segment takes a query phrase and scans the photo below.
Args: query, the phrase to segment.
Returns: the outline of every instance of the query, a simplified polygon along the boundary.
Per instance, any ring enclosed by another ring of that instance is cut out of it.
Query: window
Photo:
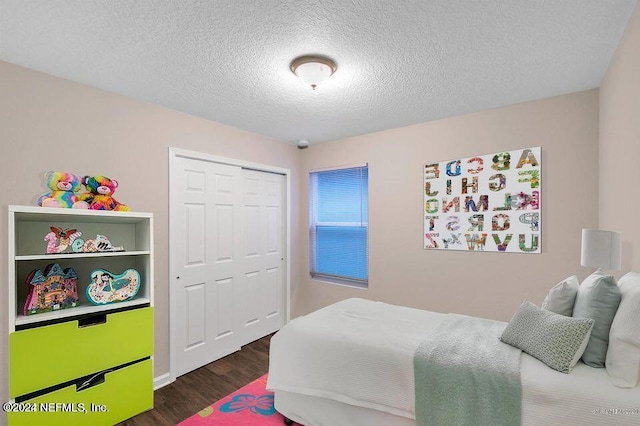
[[[366,166],[315,172],[310,173],[310,260],[311,276],[323,278],[336,282],[367,286],[368,280],[368,167]]]

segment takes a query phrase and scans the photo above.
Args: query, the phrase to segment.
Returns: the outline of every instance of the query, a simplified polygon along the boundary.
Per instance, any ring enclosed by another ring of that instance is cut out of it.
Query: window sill
[[[326,284],[330,284],[362,290],[368,290],[368,283],[361,284],[346,280],[341,280],[341,279],[322,276],[311,276],[311,279],[314,281]]]

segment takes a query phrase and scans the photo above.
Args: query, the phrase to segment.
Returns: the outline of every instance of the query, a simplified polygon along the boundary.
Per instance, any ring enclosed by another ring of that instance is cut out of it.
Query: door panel
[[[244,211],[245,217],[245,248],[244,252],[246,257],[257,256],[259,255],[259,238],[258,238],[260,227],[260,205],[249,205],[245,203],[245,207]]]
[[[177,363],[177,375],[181,375],[239,349],[240,345],[236,315],[238,296],[234,287],[234,279],[236,259],[241,258],[238,246],[241,200],[241,168],[214,163],[178,158],[176,162],[178,171],[173,184],[178,186],[175,191],[176,215],[171,225],[178,228],[172,231],[172,249],[178,254],[172,258],[182,260],[179,265],[172,265],[176,276],[171,281],[179,289],[171,294],[178,299],[171,304],[177,311],[171,313],[171,321],[176,321]]]
[[[217,314],[217,328],[215,338],[219,340],[235,333],[236,328],[234,312],[235,307],[233,303],[228,303],[234,301],[234,282],[233,278],[226,278],[216,281],[217,301],[217,306],[210,306],[210,308],[214,308]]]
[[[271,255],[280,255],[282,251],[282,237],[281,229],[282,215],[280,206],[266,206],[266,216],[267,221],[266,225],[267,239],[267,247],[266,254]]]
[[[280,300],[282,296],[282,287],[280,283],[282,280],[281,268],[275,267],[266,270],[265,277],[265,307],[265,317],[268,318],[281,314],[281,307]]]
[[[186,348],[192,348],[195,346],[205,344],[205,314],[206,310],[205,303],[205,283],[199,283],[197,284],[188,286],[184,288],[187,308],[187,323],[186,327],[188,335],[187,334]]]
[[[243,313],[245,318],[245,325],[248,326],[259,322],[259,317],[258,312],[262,295],[259,294],[260,288],[260,275],[258,271],[253,271],[245,274],[245,280],[247,291],[245,298],[246,308]]]
[[[262,337],[277,330],[285,324],[285,290],[286,284],[284,275],[280,273],[285,262],[284,253],[285,238],[283,233],[285,196],[285,179],[283,175],[249,170],[243,170],[244,191],[243,210],[245,217],[245,244],[243,270],[245,279],[243,290],[243,343],[247,343]]]
[[[215,205],[215,214],[216,222],[215,222],[217,249],[216,251],[217,255],[215,259],[216,263],[220,263],[233,261],[233,256],[234,246],[233,242],[234,234],[234,225],[233,220],[235,207],[232,205]]]
[[[203,265],[205,262],[205,233],[201,231],[205,228],[205,218],[206,212],[204,204],[185,204],[184,208],[186,224],[185,227],[188,233],[185,254],[186,255],[185,264],[190,266],[197,265]]]

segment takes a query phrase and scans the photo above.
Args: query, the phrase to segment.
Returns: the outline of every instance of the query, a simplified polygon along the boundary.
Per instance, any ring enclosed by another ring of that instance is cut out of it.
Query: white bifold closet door
[[[278,174],[244,169],[240,167],[186,158],[177,158],[172,202],[176,203],[172,220],[173,265],[172,294],[173,301],[170,316],[176,331],[176,377],[238,350],[243,345],[278,330],[284,324],[286,315],[286,281],[284,252],[286,236],[285,189],[285,177]]]

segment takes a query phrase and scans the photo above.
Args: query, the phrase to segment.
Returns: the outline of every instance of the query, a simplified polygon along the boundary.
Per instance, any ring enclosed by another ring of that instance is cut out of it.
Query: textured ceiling
[[[637,0],[420,0],[408,1],[362,0],[183,0],[0,0],[0,59],[54,75],[290,142],[303,138],[315,143],[541,98],[598,87]],[[338,72],[314,92],[299,80],[287,68],[294,57],[311,53],[325,54],[338,62]]]

